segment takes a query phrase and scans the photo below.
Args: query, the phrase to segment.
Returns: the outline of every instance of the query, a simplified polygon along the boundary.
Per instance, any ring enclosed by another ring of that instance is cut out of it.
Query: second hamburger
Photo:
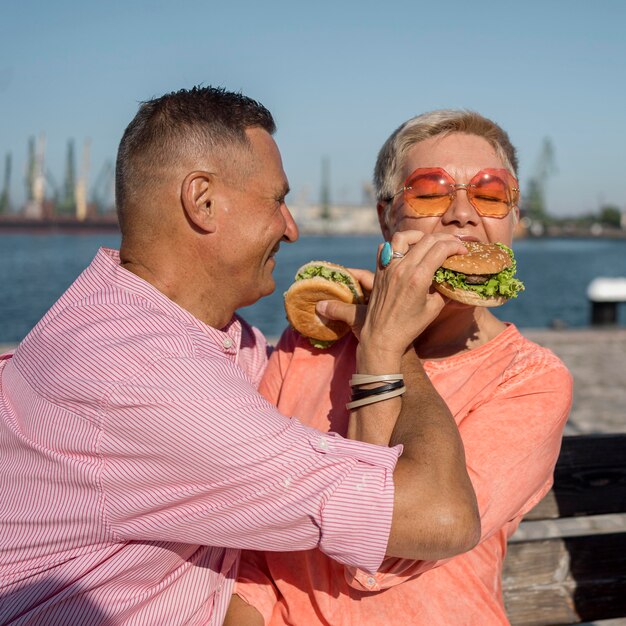
[[[325,348],[348,333],[351,327],[342,321],[320,318],[315,309],[316,303],[322,300],[337,300],[351,304],[361,304],[364,300],[363,292],[357,279],[343,266],[325,261],[310,261],[297,270],[294,282],[284,295],[284,301],[287,318],[292,327],[308,339],[314,347]]]

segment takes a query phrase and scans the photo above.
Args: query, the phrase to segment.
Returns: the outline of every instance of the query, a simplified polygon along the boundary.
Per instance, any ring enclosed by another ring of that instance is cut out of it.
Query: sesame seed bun
[[[514,261],[506,249],[494,243],[468,242],[463,242],[468,251],[467,254],[451,256],[442,264],[442,268],[465,275],[471,280],[486,282],[491,277],[514,265]],[[455,301],[472,306],[489,307],[498,307],[506,302],[511,298],[501,295],[485,296],[471,289],[466,289],[443,282],[434,279],[433,284],[435,289],[445,296]]]
[[[469,252],[465,254],[449,256],[441,267],[469,275],[478,275],[495,274],[512,265],[512,260],[509,254],[502,248],[494,243],[462,242]]]

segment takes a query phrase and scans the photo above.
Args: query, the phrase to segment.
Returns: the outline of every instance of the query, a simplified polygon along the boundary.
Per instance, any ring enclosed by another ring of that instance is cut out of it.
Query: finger
[[[441,263],[449,256],[456,254],[464,254],[467,250],[461,241],[456,237],[452,235],[443,233],[431,233],[427,234],[420,231],[408,230],[410,231],[400,231],[394,234],[391,240],[391,246],[394,252],[393,261],[405,261],[403,269],[408,269],[407,265],[411,265],[415,266],[421,263],[424,258],[431,248],[441,242],[447,242],[448,247],[438,251],[443,255],[440,260]],[[400,258],[395,256],[399,252]],[[431,253],[430,258],[435,258]],[[380,247],[378,254],[380,259]],[[394,262],[398,270],[398,264]],[[440,266],[436,265],[434,269]]]
[[[399,231],[392,236],[391,242],[393,250],[405,254],[413,247],[417,244],[425,244],[432,243],[433,239],[438,240],[453,241],[457,243],[460,241],[456,236],[444,233],[425,233],[421,231],[413,230]]]
[[[425,235],[422,231],[412,230],[405,231],[399,231],[394,233],[390,241],[393,250],[405,254],[410,248],[421,240],[422,240]]]
[[[417,244],[412,245],[401,260],[402,268],[408,270],[409,266],[415,268],[420,266],[423,271],[435,270],[450,256],[458,254],[464,254],[468,251],[463,244],[458,238],[451,236],[439,233],[424,235]]]
[[[365,305],[357,305],[349,304],[335,300],[324,300],[316,303],[315,309],[317,314],[328,319],[343,321],[353,328],[362,326],[367,308]]]
[[[416,251],[413,261],[419,264],[430,268],[435,271],[451,256],[467,253],[467,249],[460,240],[455,238],[451,239],[443,239],[434,237],[427,243],[430,245],[424,245],[419,251],[419,255]]]
[[[347,268],[355,277],[359,282],[362,288],[367,292],[371,292],[373,286],[374,278],[374,273],[368,270],[357,268]]]
[[[431,247],[439,242],[445,242],[455,246],[460,250],[465,250],[465,247],[460,239],[452,235],[441,233],[419,233],[419,237],[415,236],[415,231],[402,231],[393,235],[394,244],[396,238],[399,247],[404,247],[398,251],[406,253],[411,249],[423,250]]]

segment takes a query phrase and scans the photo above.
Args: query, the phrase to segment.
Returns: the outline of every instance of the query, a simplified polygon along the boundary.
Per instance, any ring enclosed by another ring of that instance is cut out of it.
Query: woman
[[[298,553],[246,553],[242,561],[236,602],[244,601],[258,610],[256,624],[309,626],[315,624],[385,626],[391,623],[436,626],[467,624],[484,626],[508,624],[501,592],[501,574],[507,541],[523,517],[550,489],[563,428],[571,406],[572,386],[570,374],[554,354],[525,339],[514,326],[498,320],[488,308],[470,306],[447,300],[440,313],[418,336],[413,345],[435,387],[453,413],[463,441],[468,469],[478,500],[482,529],[480,542],[473,550],[446,560],[418,561],[388,558],[375,576],[334,563],[317,550]],[[461,240],[510,244],[518,216],[515,150],[501,127],[476,113],[464,111],[433,111],[408,120],[391,135],[379,153],[374,177],[378,201],[377,208],[383,235],[397,253],[407,254],[406,231],[419,231],[426,237],[440,233],[454,235]],[[349,335],[322,355],[289,329],[283,334],[260,389],[285,414],[298,416],[317,428],[346,433],[348,414],[346,408],[357,340]],[[499,175],[506,194],[505,205],[490,211],[474,186],[486,173]],[[447,188],[434,203],[415,194],[425,176],[433,176]],[[329,317],[341,317],[344,313],[340,304],[329,303],[318,310]],[[395,258],[391,263],[400,264],[404,258]]]

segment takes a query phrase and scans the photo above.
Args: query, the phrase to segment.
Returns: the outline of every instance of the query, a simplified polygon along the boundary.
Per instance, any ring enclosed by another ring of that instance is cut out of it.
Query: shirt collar
[[[242,329],[240,319],[234,314],[230,321],[221,329],[215,328],[203,322],[194,316],[188,311],[170,299],[152,284],[121,266],[119,251],[111,248],[101,247],[98,251],[92,263],[92,267],[98,275],[105,276],[107,281],[126,291],[144,299],[160,310],[168,315],[176,317],[198,328],[215,342],[224,353],[236,355],[241,344]]]

